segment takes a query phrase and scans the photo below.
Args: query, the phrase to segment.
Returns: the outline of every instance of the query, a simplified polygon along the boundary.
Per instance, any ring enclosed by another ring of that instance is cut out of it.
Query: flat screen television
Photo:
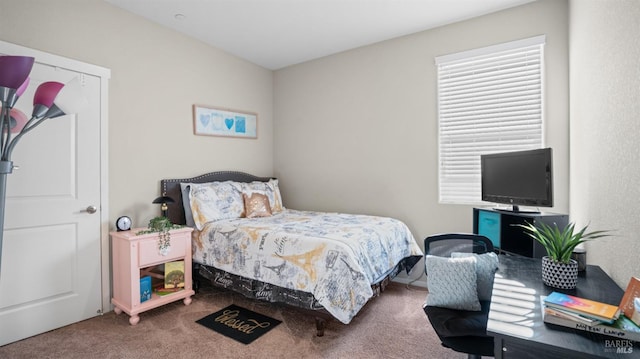
[[[547,148],[532,150],[481,155],[481,195],[483,201],[512,205],[513,211],[520,211],[519,206],[544,207],[553,207],[553,201],[552,148]]]

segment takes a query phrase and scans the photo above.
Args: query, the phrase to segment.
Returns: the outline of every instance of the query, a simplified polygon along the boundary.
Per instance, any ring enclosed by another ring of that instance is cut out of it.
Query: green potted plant
[[[586,232],[588,226],[583,227],[580,231],[576,231],[574,223],[570,223],[561,230],[557,225],[552,226],[542,223],[535,225],[528,223],[519,226],[524,228],[527,234],[542,245],[548,254],[542,258],[542,278],[544,283],[549,286],[562,289],[573,289],[576,287],[578,274],[578,264],[576,260],[572,259],[572,253],[577,246],[587,241],[610,235],[608,231],[600,231]]]
[[[158,250],[162,255],[166,255],[170,249],[170,230],[182,228],[183,226],[174,224],[170,222],[168,218],[163,216],[159,216],[151,219],[148,225],[148,229],[142,230],[136,233],[138,235],[150,233],[159,233],[158,244]]]

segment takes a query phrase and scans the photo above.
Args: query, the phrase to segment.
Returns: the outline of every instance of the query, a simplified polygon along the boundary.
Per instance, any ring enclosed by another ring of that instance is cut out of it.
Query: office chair
[[[489,310],[491,286],[488,286],[489,294],[478,300],[480,307],[480,311],[453,309],[439,306],[425,305],[423,309],[436,333],[440,339],[443,346],[458,352],[466,353],[470,359],[485,356],[494,357],[494,342],[493,337],[487,335],[486,330]],[[449,258],[455,252],[483,254],[493,252],[494,248],[491,241],[485,236],[469,234],[442,234],[428,237],[424,239],[425,259],[425,271],[427,275],[427,255]],[[497,257],[495,257],[495,266],[497,270]],[[490,280],[493,278],[491,273]]]

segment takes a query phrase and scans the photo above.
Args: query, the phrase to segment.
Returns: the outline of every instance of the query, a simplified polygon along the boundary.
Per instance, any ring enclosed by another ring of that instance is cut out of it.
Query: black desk
[[[495,358],[502,358],[626,358],[640,358],[640,342],[616,341],[616,338],[549,324],[543,322],[540,296],[545,296],[555,290],[568,294],[616,305],[620,302],[624,291],[598,266],[589,265],[585,272],[581,272],[576,290],[559,290],[543,285],[541,277],[541,259],[500,255],[500,266],[495,279],[487,328],[488,334],[495,337]]]

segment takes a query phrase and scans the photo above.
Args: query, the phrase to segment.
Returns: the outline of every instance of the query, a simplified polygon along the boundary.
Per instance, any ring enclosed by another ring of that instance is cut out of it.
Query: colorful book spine
[[[544,299],[544,305],[548,307],[561,309],[566,311],[570,311],[575,313],[602,321],[606,323],[613,323],[618,317],[620,313],[618,306],[595,301],[569,295],[557,292],[553,292]]]
[[[141,278],[140,279],[140,301],[141,303],[151,299],[152,294],[151,277],[149,276],[145,276]]]
[[[596,325],[603,322],[598,320],[583,316],[579,314],[564,310],[556,308],[545,307],[544,310],[545,315],[552,315],[563,318],[591,325]]]

